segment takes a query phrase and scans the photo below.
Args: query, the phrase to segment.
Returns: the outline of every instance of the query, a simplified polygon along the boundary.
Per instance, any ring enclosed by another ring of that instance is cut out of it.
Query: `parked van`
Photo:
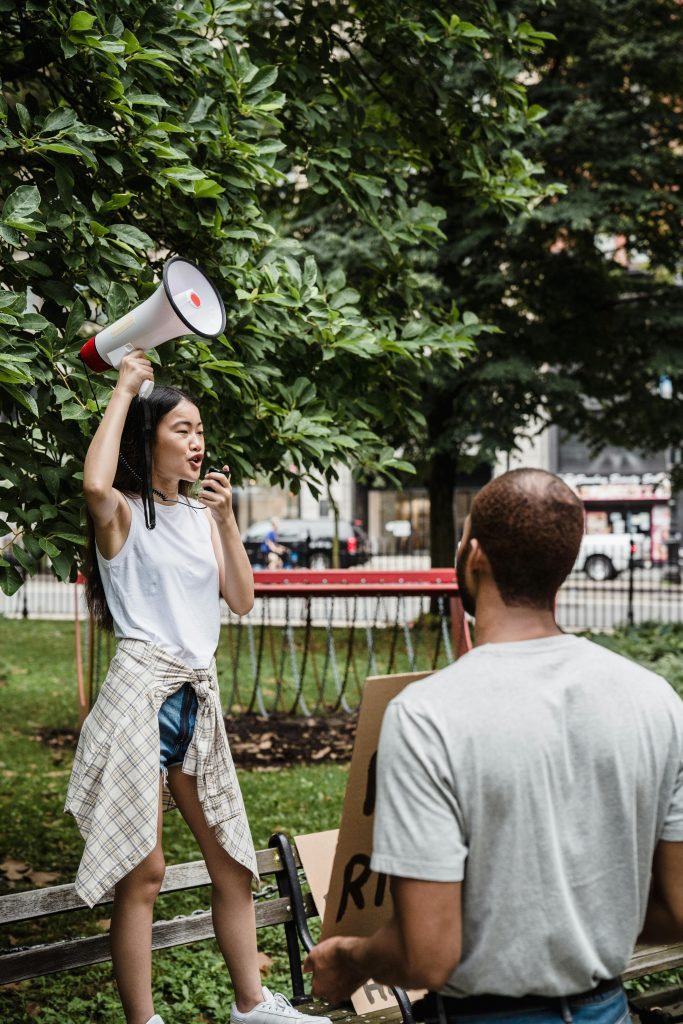
[[[637,568],[645,565],[647,538],[644,534],[620,534],[606,533],[604,534],[584,534],[575,568],[586,573],[589,579],[600,582],[613,579],[632,564]]]

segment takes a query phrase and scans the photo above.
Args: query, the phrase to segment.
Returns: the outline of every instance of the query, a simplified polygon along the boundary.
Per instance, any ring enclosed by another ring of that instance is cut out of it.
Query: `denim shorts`
[[[190,683],[186,683],[162,703],[158,713],[160,740],[160,769],[164,775],[169,767],[182,763],[192,738],[195,726],[198,703],[196,695]]]

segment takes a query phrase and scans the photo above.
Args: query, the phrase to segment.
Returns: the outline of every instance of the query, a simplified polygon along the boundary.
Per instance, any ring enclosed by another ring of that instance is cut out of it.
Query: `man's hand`
[[[367,980],[367,975],[363,974],[354,964],[351,955],[353,949],[361,940],[354,937],[333,937],[318,944],[307,957],[303,966],[304,972],[313,973],[312,993],[315,997],[324,999],[333,1004],[338,1004],[348,999],[354,991]]]
[[[390,882],[395,914],[388,922],[368,937],[348,936],[331,938],[322,942],[310,952],[303,969],[314,974],[312,993],[335,1003],[347,998],[370,978],[379,984],[437,991],[441,989],[459,963],[461,948],[461,882],[441,883],[393,877]]]

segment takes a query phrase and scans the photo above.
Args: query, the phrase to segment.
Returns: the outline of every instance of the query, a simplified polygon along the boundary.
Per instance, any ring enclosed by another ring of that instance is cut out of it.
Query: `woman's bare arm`
[[[124,357],[119,368],[119,378],[101,422],[89,446],[84,465],[84,481],[83,486],[88,510],[94,521],[98,547],[105,557],[113,557],[112,548],[120,548],[118,533],[123,532],[124,541],[130,524],[129,509],[121,494],[113,487],[118,461],[121,438],[125,421],[132,399],[137,395],[142,381],[154,378],[151,364],[142,351],[137,350]]]
[[[239,533],[232,506],[232,493],[229,474],[209,472],[199,496],[206,505],[210,512],[213,545],[219,569],[220,592],[233,612],[240,615],[247,614],[253,606],[254,598],[253,571]]]

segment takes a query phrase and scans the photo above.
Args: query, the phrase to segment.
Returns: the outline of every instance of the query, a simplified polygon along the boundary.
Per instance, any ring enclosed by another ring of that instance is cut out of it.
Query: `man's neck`
[[[538,639],[562,634],[562,630],[557,625],[553,611],[526,607],[515,607],[504,604],[497,589],[484,586],[477,596],[477,611],[475,625],[475,646],[491,643],[513,642]]]

